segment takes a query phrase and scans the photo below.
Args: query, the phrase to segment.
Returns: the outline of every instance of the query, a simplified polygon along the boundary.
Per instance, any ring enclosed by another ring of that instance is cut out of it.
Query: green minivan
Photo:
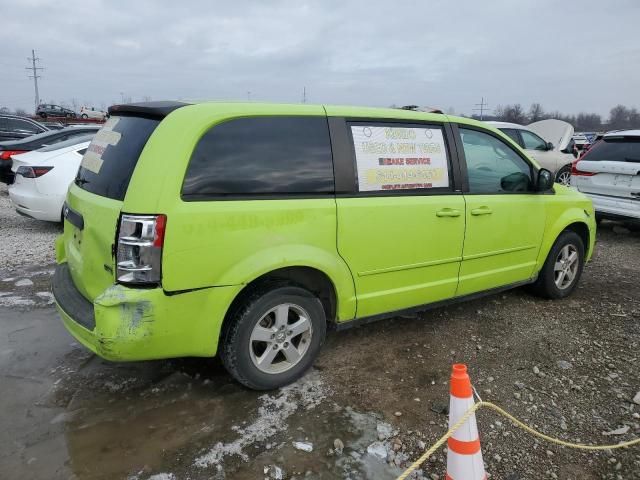
[[[380,108],[244,103],[207,103],[153,102],[111,106],[110,118],[89,146],[64,205],[64,233],[57,241],[53,293],[64,324],[75,338],[102,358],[118,361],[218,355],[232,376],[247,387],[270,390],[299,378],[316,358],[328,328],[340,329],[399,314],[464,300],[526,284],[547,298],[564,298],[576,288],[585,262],[592,256],[596,229],[591,201],[577,191],[559,185],[505,134],[478,121],[439,114]]]

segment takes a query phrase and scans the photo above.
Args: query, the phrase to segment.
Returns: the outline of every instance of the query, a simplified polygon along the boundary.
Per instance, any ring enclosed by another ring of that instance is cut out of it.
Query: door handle
[[[492,211],[489,207],[485,206],[480,206],[482,207],[475,208],[470,210],[471,215],[478,216],[483,215],[487,215],[492,213]]]
[[[436,214],[437,217],[459,217],[461,214],[460,210],[457,209],[445,208],[444,209],[437,211]]]

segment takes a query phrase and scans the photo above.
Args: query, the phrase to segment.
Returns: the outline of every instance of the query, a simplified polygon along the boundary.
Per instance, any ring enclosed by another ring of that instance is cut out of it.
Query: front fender
[[[585,245],[585,261],[589,261],[592,256],[595,243],[596,229],[595,216],[593,211],[580,206],[566,208],[558,217],[553,217],[553,221],[545,228],[545,233],[541,247],[538,255],[536,269],[537,273],[541,269],[553,245],[560,234],[572,224],[582,224],[587,227],[589,234],[589,240],[588,245]]]

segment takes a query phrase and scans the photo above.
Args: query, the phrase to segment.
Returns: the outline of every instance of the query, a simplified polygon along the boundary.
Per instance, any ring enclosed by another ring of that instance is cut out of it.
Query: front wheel
[[[571,174],[571,165],[566,165],[559,169],[556,175],[555,182],[566,186],[570,186]]]
[[[88,119],[88,115],[86,114],[82,114],[81,117],[83,119]]]
[[[552,299],[559,299],[569,296],[576,287],[581,276],[584,264],[584,245],[580,236],[572,231],[565,231],[558,238],[551,249],[545,262],[533,287],[535,292],[544,297]]]
[[[301,377],[314,361],[324,340],[326,332],[326,316],[321,302],[313,294],[302,288],[290,286],[280,286],[256,291],[246,297],[243,301],[227,319],[222,333],[221,358],[226,369],[238,382],[252,389],[261,390],[274,389],[288,384]]]

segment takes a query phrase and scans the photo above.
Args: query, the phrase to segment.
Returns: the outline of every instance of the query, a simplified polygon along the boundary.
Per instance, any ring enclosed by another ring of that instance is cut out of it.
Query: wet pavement
[[[375,414],[358,412],[334,402],[320,372],[314,370],[296,384],[266,394],[247,390],[232,382],[216,359],[188,359],[114,364],[100,359],[83,348],[68,335],[52,307],[21,311],[0,307],[0,376],[4,392],[11,392],[0,397],[4,428],[0,430],[0,469],[3,478],[61,479],[66,478],[96,479],[117,478],[224,478],[228,479],[293,477],[386,479],[395,477],[401,470],[387,464],[384,441],[392,435],[394,429]],[[346,446],[341,454],[334,452],[336,437]]]

